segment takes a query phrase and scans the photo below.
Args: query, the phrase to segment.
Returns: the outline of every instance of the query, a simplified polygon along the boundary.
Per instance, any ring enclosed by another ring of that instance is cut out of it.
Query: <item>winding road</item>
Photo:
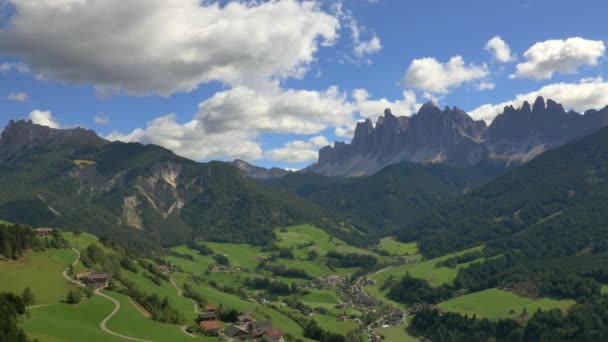
[[[176,290],[179,297],[183,297],[183,295],[182,291],[175,282],[173,278],[171,276],[170,278],[170,282]],[[187,331],[187,326],[181,326],[181,331],[185,334],[189,336],[194,338],[196,336]],[[186,298],[189,300],[193,303],[194,308],[194,312],[197,313],[199,312],[198,303],[192,299],[190,298]]]
[[[111,335],[128,340],[139,342],[156,342],[149,340],[141,339],[120,334],[113,331],[107,328],[107,322],[119,311],[121,307],[121,303],[115,299],[103,293],[99,290],[95,290],[95,294],[107,299],[114,303],[114,308],[112,312],[100,322],[99,326],[102,331]],[[81,255],[79,251],[74,248],[71,249],[76,252],[77,256],[76,260],[67,268],[63,271],[62,276],[70,282],[80,287],[86,287],[83,283],[77,280],[71,278],[68,274],[69,269],[77,264],[80,259]]]

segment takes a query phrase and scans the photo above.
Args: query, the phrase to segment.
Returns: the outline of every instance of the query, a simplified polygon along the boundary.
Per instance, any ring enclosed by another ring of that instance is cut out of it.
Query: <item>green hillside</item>
[[[413,222],[430,213],[441,205],[450,202],[489,178],[476,169],[460,169],[438,164],[422,165],[404,162],[399,164],[389,166],[369,176],[351,178],[337,177],[326,177],[314,174],[302,173],[293,173],[268,182],[273,187],[305,197],[319,204],[325,208],[331,209],[351,219],[352,223],[372,234],[384,234],[395,231],[406,223]]]

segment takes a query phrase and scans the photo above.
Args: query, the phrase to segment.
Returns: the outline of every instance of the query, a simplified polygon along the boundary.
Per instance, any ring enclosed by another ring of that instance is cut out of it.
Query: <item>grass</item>
[[[376,298],[393,305],[403,308],[405,308],[405,305],[392,301],[385,296],[389,292],[390,287],[380,291],[380,286],[391,277],[396,281],[400,280],[405,274],[409,272],[411,276],[427,280],[434,286],[439,286],[443,284],[450,283],[456,276],[460,268],[466,267],[473,262],[459,264],[456,268],[440,267],[435,267],[436,263],[443,260],[472,251],[481,249],[482,246],[477,247],[425,261],[414,262],[395,267],[384,271],[379,272],[370,277],[378,283],[375,285],[366,287],[366,292]],[[480,258],[473,263],[481,260]]]
[[[379,328],[374,331],[380,334],[384,337],[383,342],[416,342],[421,341],[415,337],[410,335],[405,331],[406,327],[405,324],[401,324],[393,326],[386,328]]]
[[[106,299],[95,296],[77,305],[59,304],[36,308],[30,310],[31,318],[26,320],[24,324],[24,329],[29,338],[36,339],[40,342],[78,342],[82,341],[93,342],[124,342],[125,340],[105,333],[99,328],[99,324],[113,309],[114,305]]]
[[[69,249],[48,249],[44,251],[35,252],[29,251],[18,260],[0,261],[0,291],[9,291],[17,293],[21,293],[26,287],[30,287],[36,300],[36,305],[45,304],[57,303],[65,299],[67,294],[72,287],[67,280],[62,277],[62,273],[76,258],[75,252]]]
[[[81,165],[94,166],[96,165],[96,163],[95,161],[85,160],[74,160],[73,163],[79,166]]]
[[[262,255],[261,248],[255,246],[244,244],[221,243],[205,242],[201,244],[206,245],[212,249],[214,253],[224,253],[228,258],[232,267],[238,267],[253,270],[261,263],[256,258]]]
[[[601,293],[603,294],[607,294],[608,292],[608,285],[602,285],[601,289]]]
[[[412,255],[418,254],[418,247],[416,242],[405,243],[398,241],[393,237],[388,237],[381,239],[377,249],[387,252],[391,255],[399,256]]]
[[[135,273],[125,270],[122,271],[122,276],[131,281],[135,284],[136,288],[148,294],[156,293],[162,300],[165,296],[174,308],[175,307],[178,311],[184,315],[189,322],[193,322],[197,315],[194,311],[192,302],[185,298],[177,295],[177,292],[173,285],[166,281],[162,280],[160,286],[158,286],[148,279],[143,276],[143,268],[138,266],[139,273]]]
[[[358,324],[352,321],[340,321],[335,317],[327,315],[318,314],[314,314],[312,317],[318,324],[322,329],[335,333],[338,333],[344,335],[348,334],[348,332],[356,330],[358,326]]]
[[[572,300],[555,300],[547,298],[535,299],[523,297],[514,293],[494,288],[454,298],[448,301],[439,304],[440,308],[447,311],[457,312],[462,314],[475,315],[480,318],[496,319],[505,318],[510,318],[518,316],[522,313],[524,309],[531,315],[538,309],[547,310],[557,308],[565,311],[576,302]]]
[[[108,321],[107,326],[111,330],[124,335],[138,338],[161,342],[201,340],[205,340],[205,338],[199,338],[195,339],[186,335],[181,331],[179,326],[175,325],[157,322],[143,316],[132,304],[128,297],[119,293],[108,291],[104,291],[105,294],[117,300],[121,303],[121,308],[114,317]],[[206,338],[206,340],[211,341],[215,339]],[[189,325],[194,322],[188,322]]]

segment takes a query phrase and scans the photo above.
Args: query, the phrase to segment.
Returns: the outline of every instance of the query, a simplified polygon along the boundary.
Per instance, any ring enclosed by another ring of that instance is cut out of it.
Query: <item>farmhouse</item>
[[[246,325],[254,321],[253,317],[248,313],[247,313],[237,316],[238,322],[241,325]]]
[[[268,321],[255,321],[250,324],[251,328],[251,335],[255,337],[259,337],[263,335],[266,331],[273,328],[271,321],[266,320]]]
[[[284,334],[282,330],[274,328],[271,328],[266,330],[263,334],[263,340],[269,342],[283,342],[284,340],[283,338]]]
[[[218,308],[214,305],[210,304],[206,304],[204,308],[205,312],[215,312],[217,309]]]
[[[223,332],[220,324],[216,321],[200,321],[199,325],[201,329],[206,336],[219,336],[223,334]]]
[[[92,272],[82,278],[83,282],[89,287],[96,289],[98,289],[107,287],[110,278],[109,274],[100,272]]]
[[[209,321],[215,321],[217,317],[216,313],[212,311],[207,311],[209,312],[203,312],[199,314],[198,322]]]
[[[225,336],[228,338],[245,340],[243,339],[249,339],[250,335],[249,332],[246,327],[241,326],[237,325],[232,325],[225,330]]]
[[[157,269],[160,273],[168,275],[169,273],[170,275],[170,269],[168,265],[159,265],[158,264]]]
[[[45,237],[50,236],[53,234],[53,228],[36,228],[36,234],[41,237]]]

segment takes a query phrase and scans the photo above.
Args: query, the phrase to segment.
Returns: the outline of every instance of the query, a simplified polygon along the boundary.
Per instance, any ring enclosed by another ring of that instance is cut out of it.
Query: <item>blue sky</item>
[[[542,94],[578,111],[608,105],[605,44],[608,38],[605,22],[608,5],[605,1],[445,1],[359,0],[304,2],[293,0],[248,2],[180,0],[133,0],[129,2],[109,0],[0,0],[0,126],[12,119],[30,118],[39,123],[63,128],[78,126],[93,129],[106,138],[159,144],[196,160],[244,158],[258,165],[301,168],[314,161],[318,148],[335,140],[349,141],[355,121],[380,115],[384,107],[391,107],[396,114],[412,115],[420,104],[431,99],[439,104],[463,108],[475,118],[490,122],[505,104],[516,104]]]

